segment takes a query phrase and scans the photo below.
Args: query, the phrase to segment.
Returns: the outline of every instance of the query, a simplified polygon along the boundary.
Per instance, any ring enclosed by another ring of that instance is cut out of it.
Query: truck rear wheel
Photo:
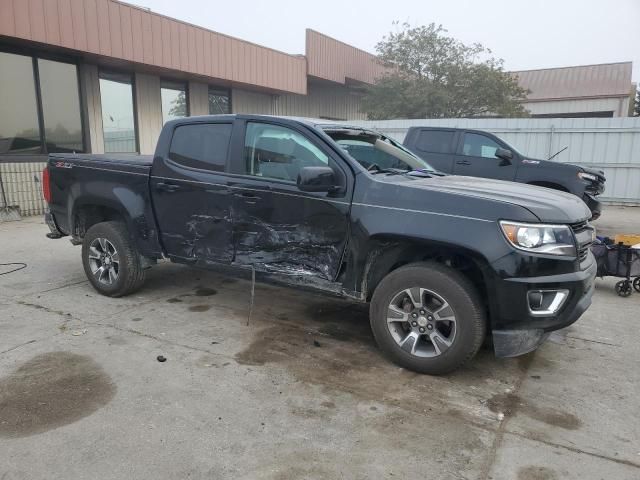
[[[413,263],[393,271],[382,280],[374,292],[370,307],[370,320],[373,333],[380,348],[392,361],[405,368],[421,373],[437,375],[453,371],[475,356],[485,338],[486,324],[484,308],[472,283],[460,273],[446,266],[434,262]]]
[[[119,297],[132,293],[141,287],[144,282],[145,272],[142,266],[140,256],[130,239],[125,225],[121,222],[109,221],[96,224],[89,229],[84,236],[82,248],[82,258],[85,274],[94,288],[101,294],[112,297]]]

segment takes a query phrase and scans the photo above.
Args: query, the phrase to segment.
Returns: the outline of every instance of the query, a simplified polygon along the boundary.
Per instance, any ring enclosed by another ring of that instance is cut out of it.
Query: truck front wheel
[[[432,262],[410,264],[393,271],[382,280],[374,292],[370,307],[370,320],[373,333],[380,348],[392,361],[405,368],[421,373],[436,375],[453,371],[475,356],[484,339],[486,328],[485,312],[474,285],[460,273],[444,265]]]
[[[109,221],[93,225],[86,233],[83,240],[82,251],[83,266],[87,277],[94,288],[101,294],[112,297],[120,297],[131,293],[140,288],[144,281],[145,271],[142,266],[140,256],[130,239],[125,225],[121,222]]]

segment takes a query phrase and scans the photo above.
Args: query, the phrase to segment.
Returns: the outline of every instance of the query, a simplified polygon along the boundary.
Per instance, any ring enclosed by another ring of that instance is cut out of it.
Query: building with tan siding
[[[311,30],[306,31],[306,55],[292,55],[218,33],[115,0],[0,0],[0,160],[6,162],[63,151],[152,153],[164,121],[180,116],[225,113],[253,113],[317,117],[340,120],[366,118],[359,110],[362,83],[372,83],[384,70],[373,55]]]
[[[529,91],[527,99],[523,104],[532,117],[573,118],[606,117],[623,117],[630,116],[630,108],[633,104],[635,96],[635,87],[632,83],[632,62],[613,63],[563,67],[511,72],[518,80],[520,86]]]

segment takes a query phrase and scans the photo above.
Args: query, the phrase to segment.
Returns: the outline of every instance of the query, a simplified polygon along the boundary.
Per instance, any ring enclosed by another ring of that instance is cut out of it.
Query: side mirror
[[[511,150],[503,148],[497,148],[495,154],[496,157],[502,159],[506,165],[510,165],[513,158],[513,153]]]
[[[297,180],[297,186],[301,191],[310,192],[330,192],[336,185],[336,181],[334,172],[329,166],[308,166],[302,168],[299,172]]]

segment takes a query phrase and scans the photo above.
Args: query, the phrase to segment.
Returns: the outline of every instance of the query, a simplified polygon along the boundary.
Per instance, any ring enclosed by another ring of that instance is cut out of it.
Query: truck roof
[[[225,119],[231,120],[235,118],[239,118],[249,120],[253,119],[258,120],[269,120],[288,121],[294,123],[302,124],[316,128],[329,129],[346,129],[368,131],[373,131],[373,130],[344,122],[327,119],[306,117],[267,115],[253,114],[223,114],[221,115],[208,115],[184,117],[179,119],[172,120],[166,124],[186,124],[201,121],[207,121]]]

